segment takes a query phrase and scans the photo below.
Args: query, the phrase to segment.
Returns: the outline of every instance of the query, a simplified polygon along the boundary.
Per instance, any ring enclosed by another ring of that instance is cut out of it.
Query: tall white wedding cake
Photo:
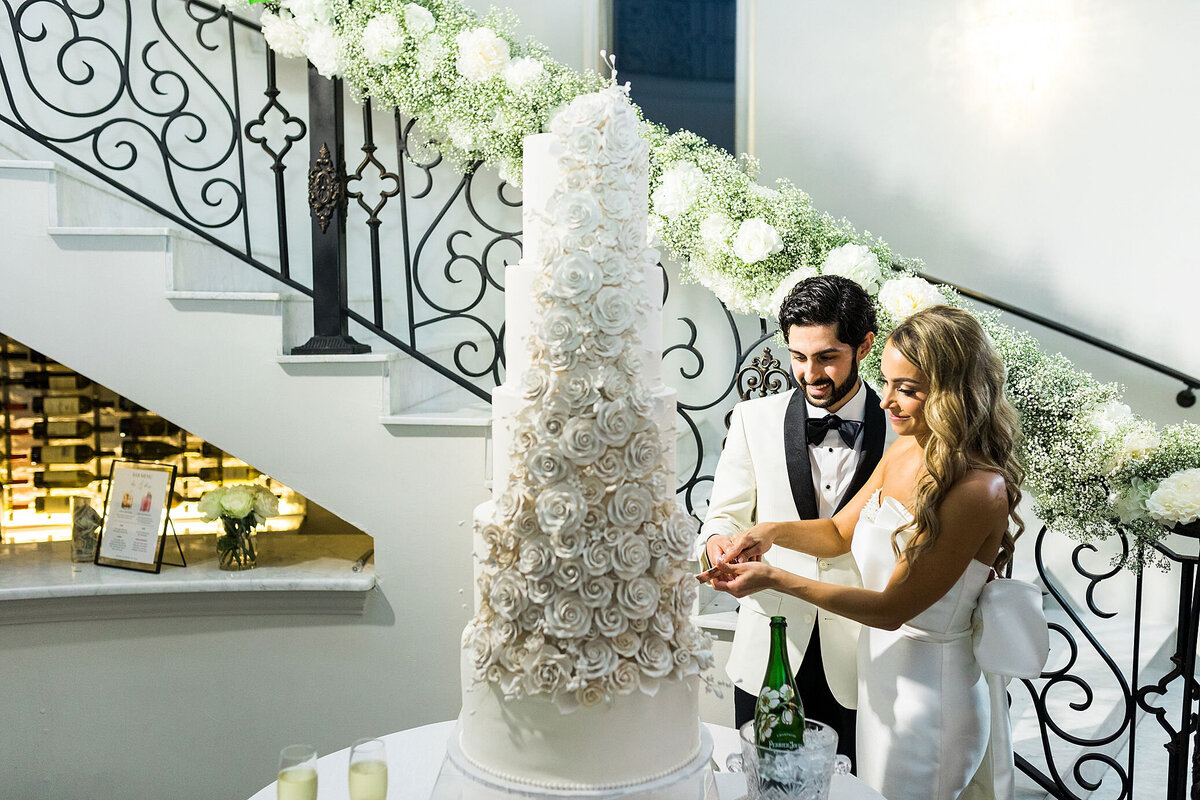
[[[494,464],[493,500],[475,510],[476,614],[464,632],[463,707],[453,748],[472,769],[507,784],[566,794],[670,785],[673,776],[707,766],[698,716],[698,681],[713,660],[708,638],[689,621],[698,586],[688,567],[696,523],[675,501],[675,393],[661,381],[661,276],[656,253],[647,246],[648,148],[635,110],[622,90],[615,87],[576,99],[551,122],[550,132],[526,139],[524,163],[524,257],[506,272],[507,377],[493,395]],[[701,797],[693,787],[646,794],[655,797]]]

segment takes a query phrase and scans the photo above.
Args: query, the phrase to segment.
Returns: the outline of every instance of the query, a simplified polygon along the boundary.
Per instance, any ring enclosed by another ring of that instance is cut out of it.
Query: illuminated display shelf
[[[172,508],[170,517],[178,535],[216,534],[220,522],[204,520],[196,505],[203,493],[224,483],[264,482],[280,500],[280,515],[267,521],[259,530],[290,531],[300,528],[306,516],[306,499],[239,460],[79,374],[0,334],[0,515],[0,542],[8,544],[70,541],[72,517],[69,511],[38,511],[36,506],[59,498],[86,497],[91,506],[102,513],[107,477],[113,458],[172,464],[178,468],[174,491],[184,499]],[[35,481],[48,482],[75,471],[97,478],[83,486],[37,486]],[[155,447],[162,458],[136,457],[142,451]],[[227,472],[235,473],[228,481],[213,478]],[[255,477],[236,474],[249,468]],[[38,455],[45,457],[41,463],[33,463]],[[65,407],[80,406],[77,412]]]

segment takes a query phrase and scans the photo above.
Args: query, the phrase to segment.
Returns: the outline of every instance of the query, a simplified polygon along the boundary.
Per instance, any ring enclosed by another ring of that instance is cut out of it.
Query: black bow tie
[[[836,429],[847,447],[853,447],[855,441],[862,425],[861,421],[844,420],[833,414],[820,417],[806,419],[806,434],[808,445],[821,445],[829,431]]]

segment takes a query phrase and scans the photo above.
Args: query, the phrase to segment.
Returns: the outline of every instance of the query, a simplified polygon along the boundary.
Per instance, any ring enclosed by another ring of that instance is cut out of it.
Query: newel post
[[[308,198],[311,215],[314,334],[309,341],[290,352],[295,355],[332,355],[370,352],[370,347],[354,340],[348,333],[348,320],[344,310],[347,306],[346,203],[344,155],[343,101],[341,79],[325,79],[310,63],[308,72],[310,165],[308,177]]]

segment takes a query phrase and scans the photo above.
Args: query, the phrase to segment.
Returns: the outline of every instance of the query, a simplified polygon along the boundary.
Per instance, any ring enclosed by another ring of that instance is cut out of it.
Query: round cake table
[[[401,731],[380,737],[386,743],[389,768],[388,800],[429,800],[446,754],[446,744],[457,721],[450,720]],[[733,728],[706,724],[714,744],[713,759],[722,770],[715,775],[721,800],[737,800],[745,796],[745,783],[742,775],[724,772],[727,755],[741,751],[737,733]],[[350,747],[324,756],[318,759],[319,800],[348,800],[347,772]],[[834,775],[829,800],[883,800],[882,796],[851,775]],[[275,782],[253,795],[249,800],[276,800]]]

